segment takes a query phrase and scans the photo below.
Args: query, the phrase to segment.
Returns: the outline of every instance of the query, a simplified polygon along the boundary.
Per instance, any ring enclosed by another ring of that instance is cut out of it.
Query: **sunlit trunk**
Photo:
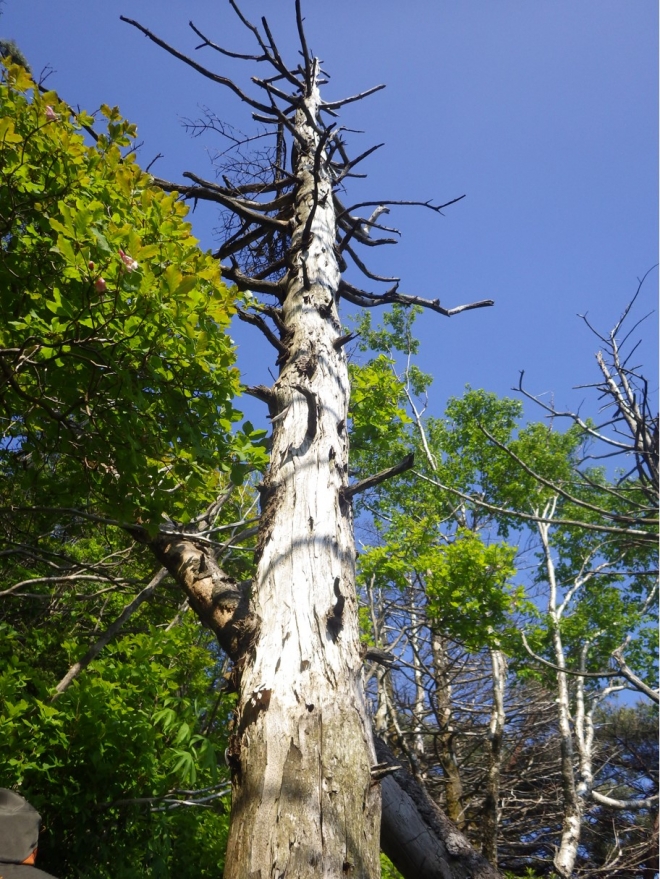
[[[272,394],[278,411],[274,419],[271,464],[261,490],[262,509],[253,602],[260,628],[243,667],[235,731],[230,748],[233,783],[232,819],[225,867],[225,879],[281,877],[379,877],[380,783],[372,781],[369,769],[376,761],[363,694],[354,565],[355,557],[351,508],[341,497],[348,475],[348,371],[343,350],[332,346],[341,333],[336,307],[339,273],[334,253],[335,221],[331,188],[318,131],[308,123],[317,118],[320,95],[315,87],[294,119],[298,135],[293,169],[298,181],[291,247],[290,279],[282,311],[288,349]]]
[[[566,666],[566,659],[560,631],[560,619],[561,615],[554,562],[549,541],[549,524],[540,522],[537,525],[542,544],[549,588],[548,612],[550,623],[554,661],[557,668],[557,710],[560,744],[560,758],[563,801],[563,818],[560,845],[554,859],[554,863],[559,876],[566,879],[572,875],[580,841],[583,804],[575,783],[573,737],[571,726],[568,676],[564,670]],[[543,518],[551,518],[555,514],[556,498],[544,511]]]

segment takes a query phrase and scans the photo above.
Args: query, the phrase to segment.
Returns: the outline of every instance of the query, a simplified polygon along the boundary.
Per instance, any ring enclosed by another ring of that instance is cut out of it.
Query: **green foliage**
[[[515,574],[514,560],[517,549],[502,543],[486,544],[476,532],[460,527],[451,539],[443,537],[432,520],[424,518],[418,521],[404,515],[396,518],[384,535],[385,541],[382,545],[368,548],[360,555],[360,582],[365,582],[373,577],[376,583],[393,586],[402,591],[413,583],[422,584],[426,598],[426,613],[430,626],[459,641],[470,649],[478,650],[487,645],[499,645],[504,632],[510,624],[510,617],[522,597],[522,590],[508,585]]]
[[[155,531],[164,515],[183,522],[266,461],[263,434],[247,422],[239,431],[232,401],[240,386],[228,331],[237,293],[223,285],[216,260],[200,251],[185,219],[186,208],[139,169],[132,154],[135,127],[123,120],[117,108],[101,107],[108,129],[90,146],[82,135],[95,121],[84,111],[76,115],[51,92],[40,94],[25,68],[6,63],[0,84],[0,289],[0,525],[3,537],[0,618],[0,786],[19,788],[42,813],[45,829],[40,842],[40,865],[60,877],[216,877],[221,871],[227,832],[226,794],[198,806],[172,808],[165,795],[186,799],[193,790],[228,790],[228,772],[222,759],[234,700],[222,690],[224,672],[212,637],[181,607],[182,595],[166,581],[63,694],[54,699],[56,685],[155,574],[153,558],[123,530],[106,526],[106,520],[146,524]],[[243,518],[238,488],[213,523],[218,526]],[[242,559],[228,558],[224,568],[241,579],[247,573]]]
[[[636,633],[626,652],[632,666],[643,678],[654,679],[651,608],[645,602],[652,590],[658,553],[650,541],[633,541],[625,529],[603,530],[647,507],[633,476],[622,484],[608,479],[604,471],[581,463],[588,435],[576,424],[563,432],[545,423],[522,424],[521,402],[469,387],[461,398],[449,399],[444,418],[420,419],[421,403],[413,419],[399,413],[428,390],[429,378],[419,382],[410,359],[418,349],[412,333],[414,310],[398,309],[384,317],[383,327],[374,330],[366,317],[359,323],[364,343],[379,352],[364,365],[353,367],[356,381],[357,466],[362,478],[414,449],[416,467],[435,487],[408,473],[382,484],[358,500],[358,509],[372,517],[368,539],[359,559],[360,580],[401,591],[411,586],[423,589],[428,623],[472,650],[496,644],[518,659],[517,669],[552,683],[553,672],[530,662],[516,629],[523,625],[536,651],[553,662],[550,618],[544,614],[549,577],[534,516],[553,516],[549,537],[560,603],[568,595],[559,624],[569,663],[576,663],[587,638],[590,670],[608,668],[611,652],[632,632]],[[521,544],[525,546],[527,575],[517,574]],[[640,514],[638,529],[656,528]],[[409,358],[398,373],[394,357]]]
[[[464,628],[463,642],[478,649],[486,643],[497,643],[497,637],[507,626],[516,603],[514,598],[522,598],[521,588],[513,590],[508,585],[516,573],[514,561],[518,549],[502,543],[485,544],[479,535],[467,529],[459,528],[452,542],[444,546],[438,546],[427,583],[428,613],[431,622],[440,624],[459,636]]]
[[[370,455],[379,452],[390,455],[396,451],[397,439],[401,440],[404,436],[402,429],[412,421],[405,410],[405,402],[400,383],[392,372],[393,360],[382,354],[363,366],[350,365],[351,391],[351,444],[356,453],[369,450]]]
[[[444,419],[428,419],[429,441],[439,452],[438,480],[449,487],[465,492],[477,491],[481,499],[497,507],[530,513],[543,507],[553,494],[553,490],[542,483],[516,461],[515,456],[522,460],[533,472],[555,484],[569,486],[572,482],[572,468],[576,461],[576,454],[583,439],[581,432],[574,428],[562,434],[541,423],[520,426],[522,407],[519,401],[498,397],[494,393],[467,388],[463,397],[449,399]],[[485,515],[497,522],[501,533],[506,536],[517,524],[514,517],[489,510]],[[478,518],[479,510],[475,504],[472,508]]]
[[[212,808],[186,807],[154,812],[162,802],[134,803],[122,801],[163,796],[174,789],[207,788],[228,777],[220,756],[226,745],[226,723],[232,700],[224,699],[211,723],[215,664],[208,637],[190,617],[166,633],[148,624],[114,642],[54,704],[49,700],[65,654],[71,660],[80,654],[81,645],[73,637],[59,644],[60,626],[26,632],[3,624],[0,639],[0,785],[18,788],[40,811],[46,828],[40,839],[40,865],[58,876],[115,877],[215,876],[223,859],[228,820],[222,800],[212,801]]]
[[[113,108],[103,106],[108,131],[88,147],[79,130],[93,120],[83,112],[74,117],[53,91],[41,95],[23,67],[8,65],[0,87],[0,341],[3,380],[0,386],[1,462],[16,487],[29,494],[39,489],[39,505],[72,506],[72,498],[120,519],[158,522],[163,511],[183,520],[191,508],[214,495],[218,467],[239,480],[244,475],[238,465],[247,459],[262,465],[266,456],[253,429],[231,437],[238,415],[231,403],[240,388],[232,344],[226,331],[235,307],[232,294],[221,281],[217,262],[199,249],[184,218],[187,210],[177,198],[158,189],[121,148],[131,146],[136,130]]]
[[[381,868],[381,879],[402,879],[402,875],[394,866],[387,856],[381,852],[380,856]]]

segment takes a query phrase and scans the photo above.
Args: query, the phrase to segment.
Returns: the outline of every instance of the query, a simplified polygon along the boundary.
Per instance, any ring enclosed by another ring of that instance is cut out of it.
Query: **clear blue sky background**
[[[461,393],[465,383],[506,394],[525,368],[529,390],[554,393],[558,405],[578,405],[586,394],[571,387],[594,380],[597,342],[576,315],[584,312],[604,332],[612,326],[644,273],[657,261],[658,8],[655,0],[365,0],[305,0],[307,39],[332,77],[324,96],[334,100],[384,81],[386,90],[343,111],[342,124],[366,131],[349,137],[353,155],[380,141],[387,145],[363,165],[370,178],[351,183],[349,201],[385,198],[449,200],[466,192],[467,198],[440,217],[420,209],[398,208],[386,219],[404,232],[400,245],[369,252],[372,271],[402,276],[401,291],[441,300],[447,307],[483,298],[495,298],[497,306],[448,319],[426,312],[418,322],[422,346],[420,365],[435,376],[431,411],[441,414],[447,396]],[[230,92],[205,80],[119,21],[120,13],[133,17],[191,55],[198,40],[186,25],[190,19],[222,46],[253,52],[252,40],[223,0],[4,0],[0,36],[17,40],[36,73],[51,65],[49,84],[68,102],[92,111],[103,102],[117,105],[139,128],[142,164],[163,153],[153,172],[176,181],[185,169],[212,178],[209,153],[220,144],[210,136],[192,140],[181,127],[181,117],[198,117],[200,104],[247,131],[250,115]],[[266,13],[285,58],[295,61],[297,52],[293,0],[245,0],[241,7],[253,21]],[[246,327],[236,327],[240,365],[248,382],[267,381],[272,350]],[[248,88],[249,75],[265,71],[204,49],[198,59]],[[639,357],[656,391],[657,323],[655,314],[646,324]],[[191,219],[204,246],[214,246],[214,211],[201,208]],[[638,314],[656,308],[657,271],[649,277]],[[528,408],[528,418],[542,413]]]

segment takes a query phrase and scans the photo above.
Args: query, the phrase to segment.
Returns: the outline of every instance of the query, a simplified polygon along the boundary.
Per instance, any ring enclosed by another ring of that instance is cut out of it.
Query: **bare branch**
[[[537,662],[557,672],[564,673],[573,676],[583,678],[598,678],[596,679],[621,677],[619,673],[608,670],[600,672],[588,672],[576,671],[556,665],[535,653],[530,647],[526,639],[525,633],[521,631],[521,637],[525,648],[528,654]]]
[[[401,279],[397,277],[386,277],[377,275],[371,272],[353,250],[346,242],[345,238],[340,249],[347,252],[364,275],[373,280],[388,283],[393,283],[398,285]]]
[[[313,85],[311,81],[312,71],[312,63],[307,45],[303,24],[300,0],[295,0],[296,20],[299,37],[303,56],[305,64],[305,75],[307,82],[308,93],[310,92]]]
[[[577,498],[552,481],[546,479],[531,468],[510,449],[504,444],[500,442],[480,424],[478,424],[479,429],[490,441],[513,459],[520,467],[537,481],[549,488],[567,500],[576,505],[595,512],[606,518],[623,523],[628,523],[633,525],[641,523],[651,525],[660,525],[660,519],[642,519],[638,516],[627,516],[613,512]]]
[[[271,96],[277,97],[291,105],[293,107],[297,107],[299,103],[299,99],[292,96],[274,86],[271,81],[266,80],[256,77],[252,77],[252,81],[259,87],[265,90]]]
[[[548,525],[562,525],[570,527],[577,527],[587,530],[620,535],[638,539],[636,543],[657,546],[657,538],[655,534],[632,528],[626,529],[558,518],[553,519],[497,506],[489,503],[476,496],[468,494],[430,478],[415,470],[415,475],[425,481],[476,505],[495,513],[508,516],[512,518]]]
[[[275,296],[281,299],[286,289],[286,284],[285,280],[279,281],[269,281],[246,275],[234,266],[221,265],[220,267],[223,278],[236,284],[240,290],[248,290]]]
[[[361,334],[358,332],[352,332],[345,335],[338,337],[333,343],[333,348],[338,349],[349,343]]]
[[[345,218],[337,224],[340,229],[344,230],[346,234],[341,239],[338,237],[340,254],[345,249],[351,239],[355,238],[358,243],[371,247],[375,247],[388,244],[394,244],[398,243],[397,239],[389,238],[381,238],[375,239],[370,236],[367,231],[369,227],[393,232],[398,235],[401,235],[398,230],[383,226],[360,217],[351,218],[351,223],[347,222]]]
[[[290,200],[287,194],[266,205],[241,198],[228,195],[225,189],[205,181],[190,172],[184,172],[183,176],[199,183],[195,186],[167,182],[167,190],[180,192],[185,197],[191,199],[198,199],[216,202],[227,208],[240,217],[248,222],[262,225],[283,231],[288,231],[289,221],[270,216],[262,211],[272,209],[272,206],[286,206]],[[160,185],[160,178],[154,178],[154,182]]]
[[[27,586],[50,583],[56,584],[77,582],[81,581],[90,582],[101,582],[106,583],[109,581],[113,582],[112,590],[118,588],[122,585],[123,581],[114,581],[108,576],[95,575],[78,572],[66,575],[36,577],[20,581],[7,589],[0,592],[0,597],[12,596],[19,597],[27,597],[26,595],[17,591]],[[38,596],[46,598],[50,596]]]
[[[191,19],[189,26],[204,42],[195,48],[199,49],[207,46],[230,58],[255,61],[260,62],[265,60],[269,60],[266,54],[260,56],[254,55],[250,55],[233,52],[223,48],[209,40],[194,24]]]
[[[487,307],[494,305],[494,300],[484,300],[447,309],[441,306],[439,300],[429,300],[419,297],[398,293],[396,289],[390,290],[383,294],[376,294],[360,290],[342,279],[339,286],[339,294],[352,303],[366,307],[371,307],[396,303],[408,306],[417,305],[434,311],[445,316],[449,317],[467,310],[478,308]]]
[[[244,386],[243,389],[244,393],[255,397],[265,403],[270,407],[274,405],[276,396],[272,389],[262,385],[256,386]]]
[[[206,77],[219,84],[226,86],[232,91],[243,101],[255,109],[265,113],[270,113],[272,109],[249,97],[230,79],[214,73],[187,56],[180,52],[133,19],[121,15],[120,19],[139,30],[148,38],[167,52],[185,63]]]
[[[152,809],[151,812],[162,811],[184,805],[192,806],[197,805],[203,805],[213,800],[226,796],[231,791],[231,785],[226,781],[205,789],[195,790],[185,790],[175,789],[165,794],[151,797],[124,798],[96,805],[96,809],[108,809],[126,805],[152,805],[158,803],[164,804],[162,808]],[[180,799],[183,795],[187,799]],[[204,794],[208,796],[199,796]]]
[[[346,487],[342,491],[343,498],[347,500],[359,493],[374,487],[379,484],[412,468],[414,464],[414,453],[410,453],[398,464],[394,466]]]
[[[604,795],[595,790],[591,790],[591,797],[597,804],[620,810],[632,811],[656,808],[659,798],[658,794],[646,798],[625,800],[615,799]]]
[[[288,356],[288,348],[282,343],[268,326],[263,317],[246,311],[238,307],[237,314],[240,320],[253,325],[257,327],[278,352],[280,356]]]
[[[357,164],[366,158],[378,149],[385,145],[381,143],[370,148],[354,159],[345,163],[340,169],[338,176],[335,181],[335,185],[343,180]]]
[[[654,702],[660,703],[660,697],[657,691],[653,690],[630,669],[623,657],[622,648],[620,647],[612,652],[612,656],[619,667],[619,674],[627,680],[638,690],[646,695]]]
[[[88,650],[80,660],[74,663],[57,685],[56,690],[50,701],[54,702],[70,685],[121,629],[125,623],[139,608],[144,602],[151,598],[156,588],[169,573],[165,568],[161,568],[146,587],[123,609],[121,613],[102,635]]]
[[[358,101],[385,88],[386,84],[380,84],[378,85],[358,94],[337,101],[329,102],[323,102],[321,105],[321,109],[327,111],[336,110],[347,104]]]
[[[270,48],[272,53],[271,62],[280,75],[285,78],[300,91],[304,90],[301,83],[289,69],[283,60],[275,42],[268,23],[265,17],[261,18],[262,25],[269,41]]]
[[[435,206],[431,203],[431,200],[423,201],[399,200],[388,200],[368,201],[355,204],[350,207],[345,209],[345,213],[349,214],[358,209],[363,207],[396,206],[410,206],[425,207],[437,213],[441,213],[443,209],[461,200],[466,197],[465,194],[441,205]]]
[[[217,193],[237,204],[254,211],[279,211],[293,204],[292,192],[288,191],[267,202],[260,202],[252,199],[248,199],[243,196],[233,192],[227,188],[222,187],[191,172],[184,172],[183,176],[191,180],[200,186]]]

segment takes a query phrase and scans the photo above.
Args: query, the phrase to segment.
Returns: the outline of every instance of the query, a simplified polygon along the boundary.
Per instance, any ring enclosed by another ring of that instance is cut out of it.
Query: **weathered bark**
[[[381,831],[381,848],[406,879],[501,879],[501,874],[489,864],[487,860],[472,847],[466,838],[432,801],[422,786],[406,770],[400,770],[382,780],[383,813]],[[381,739],[376,739],[376,748],[379,761],[396,763],[394,756]]]
[[[196,542],[193,538],[169,537],[165,534],[150,544],[153,553],[173,577],[185,593],[191,606],[203,624],[214,632],[221,646],[229,656],[240,664],[245,653],[255,638],[259,622],[251,610],[249,602],[249,584],[236,582],[222,571],[207,547]]]
[[[320,99],[315,77],[295,120],[297,154],[293,169],[298,182],[292,231],[288,282],[282,313],[288,351],[271,395],[281,417],[274,420],[271,463],[261,489],[262,510],[253,603],[261,624],[243,667],[235,732],[230,747],[233,789],[232,818],[225,866],[225,879],[280,877],[375,877],[379,875],[380,784],[371,779],[370,769],[376,762],[370,726],[362,690],[351,509],[341,496],[347,484],[349,380],[343,348],[332,345],[342,334],[336,308],[339,273],[334,253],[335,217],[324,147],[316,124]]]
[[[471,876],[493,879],[501,875],[486,863],[457,828],[432,801],[424,789],[404,768],[376,783],[382,786],[383,812],[380,833],[380,847],[390,858],[406,879],[424,879],[432,877],[455,879]],[[152,548],[186,594],[194,610],[204,624],[214,632],[220,644],[238,660],[240,670],[241,660],[256,634],[259,620],[251,613],[246,584],[238,584],[220,570],[209,547],[178,537],[156,541]],[[398,762],[383,740],[376,738],[376,761],[392,765]],[[379,667],[379,673],[387,674],[386,670]]]

